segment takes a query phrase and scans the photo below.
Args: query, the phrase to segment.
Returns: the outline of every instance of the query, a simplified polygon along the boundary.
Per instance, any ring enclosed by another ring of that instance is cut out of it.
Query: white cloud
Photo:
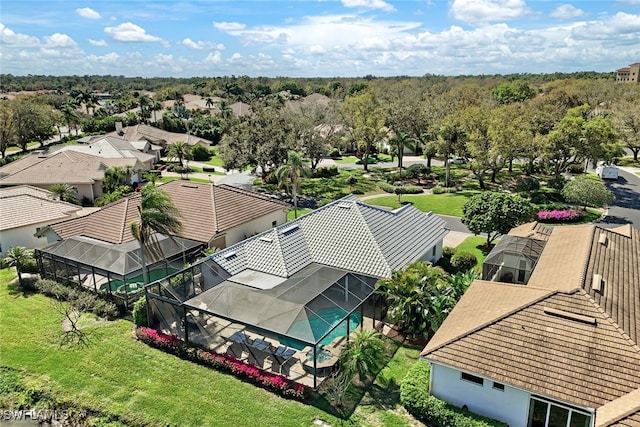
[[[59,47],[64,48],[72,48],[77,47],[77,44],[72,38],[65,34],[56,33],[52,35],[44,37],[45,46],[49,48]]]
[[[220,50],[224,49],[224,44],[217,44],[212,42],[206,41],[194,41],[189,38],[185,38],[182,42],[182,44],[192,49],[199,50],[206,50],[204,49],[213,50]]]
[[[118,63],[118,62],[121,57],[117,53],[113,52],[107,54],[99,56],[93,54],[88,56],[88,60],[104,64],[114,64]]]
[[[203,61],[204,63],[209,64],[217,64],[221,63],[221,53],[219,52],[210,52],[207,56]]]
[[[551,17],[563,19],[569,19],[584,16],[585,12],[577,8],[570,4],[562,4],[552,11],[550,14]]]
[[[214,27],[222,31],[229,32],[242,30],[246,28],[246,25],[244,24],[239,23],[235,22],[217,22],[213,22]]]
[[[90,8],[86,7],[84,8],[79,8],[75,10],[78,15],[84,18],[89,19],[96,20],[101,18],[101,15],[97,12]]]
[[[392,12],[396,10],[392,5],[388,3],[383,0],[342,0],[343,6],[350,8],[378,9],[388,12]]]
[[[581,25],[576,27],[572,32],[572,37],[577,40],[609,40],[613,44],[620,41],[624,41],[626,38],[635,39],[637,46],[638,34],[640,31],[640,15],[636,15],[619,12],[615,15],[607,18],[603,20],[586,22]]]
[[[104,32],[114,40],[122,42],[159,42],[163,40],[159,37],[145,33],[147,32],[141,27],[130,22],[127,22],[114,27],[105,27]]]
[[[450,15],[456,19],[467,23],[486,22],[504,21],[517,19],[529,13],[529,9],[526,6],[524,0],[453,0],[450,10]]]
[[[88,39],[88,41],[91,45],[99,47],[106,47],[107,45],[106,41],[102,40],[98,40]]]
[[[9,45],[17,47],[36,47],[39,45],[39,41],[37,37],[30,36],[23,34],[16,33],[2,24],[0,22],[0,41],[2,45]]]

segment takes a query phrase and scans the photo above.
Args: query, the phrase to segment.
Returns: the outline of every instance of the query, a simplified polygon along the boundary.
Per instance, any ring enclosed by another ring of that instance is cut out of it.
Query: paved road
[[[607,182],[607,186],[615,195],[615,199],[613,205],[608,210],[606,217],[598,221],[599,224],[606,227],[613,227],[625,224],[632,224],[635,228],[640,228],[640,176],[636,175],[630,171],[619,169],[619,177],[617,181]]]

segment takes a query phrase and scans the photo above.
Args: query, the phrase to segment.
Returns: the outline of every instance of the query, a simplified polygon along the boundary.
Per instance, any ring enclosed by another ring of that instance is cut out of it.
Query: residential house
[[[616,70],[616,82],[636,83],[640,83],[640,62],[629,65],[628,67],[624,67],[620,69]]]
[[[10,248],[16,246],[22,246],[28,248],[34,248],[46,246],[47,240],[36,235],[40,228],[52,223],[75,217],[82,211],[82,207],[58,200],[52,200],[52,192],[31,186],[22,185],[0,189],[0,256]]]
[[[115,131],[105,135],[124,139],[127,141],[136,141],[145,140],[155,145],[165,148],[170,144],[179,141],[183,142],[190,146],[201,145],[208,148],[213,145],[213,141],[198,137],[194,135],[170,132],[145,124],[137,124],[139,125],[129,126],[124,128],[117,126]]]
[[[514,427],[578,426],[582,427],[619,426],[639,426],[640,420],[640,230],[628,225],[607,229],[593,224],[557,227],[550,229],[529,225],[518,227],[514,235],[540,237],[535,246],[545,242],[526,284],[516,284],[477,280],[471,286],[424,349],[421,356],[431,364],[430,390],[433,395],[450,403],[505,422]]]
[[[288,205],[261,194],[226,185],[217,186],[178,180],[166,183],[158,186],[166,191],[182,214],[182,237],[220,249],[232,245],[272,227],[285,223],[287,218]],[[84,217],[60,222],[52,225],[42,232],[50,242],[67,239],[77,235],[115,244],[129,242],[135,240],[130,230],[130,224],[137,220],[140,195],[135,194],[105,206],[100,210]]]
[[[317,377],[327,376],[327,371],[319,368],[314,359],[323,346],[349,335],[350,329],[363,324],[366,308],[373,328],[377,312],[373,298],[379,278],[389,278],[393,272],[416,260],[437,261],[442,253],[443,238],[449,232],[443,219],[431,213],[423,213],[410,204],[392,211],[371,206],[349,195],[286,224],[275,227],[216,253],[201,262],[188,267],[180,277],[187,278],[187,282],[178,284],[163,280],[146,288],[151,327],[177,334],[182,339],[215,348],[225,347],[226,336],[240,329],[275,340],[293,356],[296,348],[300,353],[294,366],[287,370],[289,377],[314,387],[318,386]],[[192,322],[191,326],[181,320],[185,314]],[[259,357],[261,367],[264,357]],[[332,357],[334,365],[338,357]]]
[[[69,184],[77,188],[79,199],[87,198],[92,201],[102,194],[102,181],[104,177],[105,170],[111,167],[118,166],[125,168],[130,167],[134,170],[142,170],[145,166],[136,158],[106,158],[75,151],[70,150],[49,153],[41,151],[33,152],[0,168],[0,187],[22,185],[29,185],[48,190],[54,184]]]

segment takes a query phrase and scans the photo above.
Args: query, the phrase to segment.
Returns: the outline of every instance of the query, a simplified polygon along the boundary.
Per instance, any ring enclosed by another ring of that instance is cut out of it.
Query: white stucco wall
[[[435,244],[435,255],[433,255],[433,246],[429,247],[428,251],[423,254],[420,258],[420,260],[429,262],[434,263],[440,259],[442,255],[443,247],[443,240],[441,240]]]
[[[22,246],[26,248],[40,248],[46,246],[48,242],[46,237],[36,238],[34,235],[38,227],[42,227],[52,222],[51,221],[47,221],[20,227],[0,231],[0,255],[4,254],[9,249],[14,246]]]
[[[284,224],[287,220],[287,214],[286,210],[282,210],[270,214],[233,228],[226,231],[226,246],[228,247],[254,235],[274,227],[272,225],[273,221],[276,221],[278,225]]]
[[[514,388],[506,384],[503,391],[493,388],[493,380],[485,378],[483,386],[461,379],[461,371],[438,363],[431,362],[431,393],[438,398],[460,407],[466,405],[470,411],[502,421],[513,427],[526,427],[528,416],[530,394],[520,389]]]

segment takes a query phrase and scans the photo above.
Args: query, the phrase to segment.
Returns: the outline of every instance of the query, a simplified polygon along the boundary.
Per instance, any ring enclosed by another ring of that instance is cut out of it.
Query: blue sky
[[[98,1],[48,0],[3,0],[0,4],[0,72],[18,75],[35,74],[69,75],[104,74],[147,77],[164,76],[184,77],[233,75],[306,77],[423,75],[428,73],[449,75],[539,72],[610,71],[640,61],[640,0],[566,1],[536,0],[344,0],[234,1],[102,0]]]

